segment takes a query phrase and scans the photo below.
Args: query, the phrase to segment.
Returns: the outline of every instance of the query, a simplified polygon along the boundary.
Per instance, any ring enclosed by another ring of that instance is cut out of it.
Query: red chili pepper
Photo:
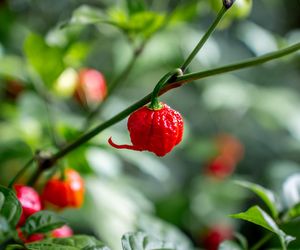
[[[73,235],[73,231],[69,226],[65,225],[52,231],[51,235],[53,236],[51,237],[58,238],[64,238],[69,237]]]
[[[82,69],[79,73],[79,81],[76,89],[75,96],[81,104],[87,105],[91,104],[95,104],[99,103],[103,101],[107,94],[107,90],[106,83],[105,79],[102,73],[94,69]]]
[[[203,244],[206,250],[218,250],[219,245],[225,240],[228,240],[232,238],[233,236],[233,231],[231,227],[230,226],[220,225],[216,225],[208,229],[203,238]]]
[[[207,170],[207,174],[219,179],[223,179],[226,177],[231,175],[234,171],[235,170],[236,164],[232,159],[232,158],[225,155],[221,155],[213,159],[207,167],[206,172]]]
[[[172,109],[168,105],[161,103],[162,107],[159,109],[150,109],[149,107],[145,106],[139,109],[131,114],[128,120],[127,126],[130,134],[132,145],[118,145],[113,142],[110,137],[108,141],[110,145],[116,148],[121,149],[127,149],[139,151],[149,151],[154,153],[158,156],[163,156],[170,152],[182,139],[184,123],[182,117],[180,113]]]
[[[71,207],[79,207],[82,205],[84,196],[84,184],[82,179],[78,172],[74,170],[70,169],[66,169],[63,181],[59,176],[55,176],[47,182],[43,191],[42,197],[43,201],[48,202],[60,208]]]
[[[14,185],[14,187],[16,194],[16,195],[21,204],[22,208],[22,213],[19,221],[18,226],[22,226],[27,218],[28,217],[33,214],[41,210],[42,208],[41,201],[38,193],[32,188],[31,187],[18,184]]]

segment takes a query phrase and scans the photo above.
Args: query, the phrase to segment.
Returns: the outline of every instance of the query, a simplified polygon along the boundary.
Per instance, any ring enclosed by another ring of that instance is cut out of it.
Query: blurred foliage
[[[119,141],[129,141],[125,120],[100,134],[65,158],[61,164],[67,165],[81,172],[86,178],[87,195],[84,207],[79,211],[69,210],[62,213],[77,233],[93,234],[114,250],[121,249],[121,236],[123,249],[151,249],[141,243],[148,242],[157,248],[190,249],[193,244],[200,248],[204,247],[203,240],[209,228],[222,225],[245,234],[250,246],[266,234],[263,229],[228,217],[228,215],[251,209],[235,217],[250,218],[254,212],[270,221],[262,208],[276,214],[272,198],[265,194],[263,199],[267,205],[234,183],[235,179],[250,181],[264,185],[263,192],[273,190],[281,197],[281,207],[288,211],[286,218],[299,217],[300,125],[300,58],[297,54],[265,65],[198,81],[164,95],[161,99],[180,112],[185,117],[185,133],[183,142],[165,158],[158,158],[147,152],[132,152],[115,150],[108,146],[107,140],[111,134]],[[63,143],[74,140],[82,132],[89,110],[78,103],[72,95],[59,95],[55,86],[58,78],[65,69],[96,68],[104,74],[109,85],[122,71],[130,61],[135,49],[145,46],[128,77],[121,81],[113,95],[107,100],[95,120],[93,126],[109,118],[152,90],[158,79],[166,72],[181,64],[205,31],[215,14],[214,1],[109,0],[55,1],[9,0],[0,2],[0,184],[5,185],[32,155],[35,150],[46,149],[53,151]],[[189,69],[192,72],[263,54],[300,41],[299,0],[256,0],[248,17],[228,15],[226,21],[208,42]],[[206,171],[208,164],[218,153],[216,149],[216,138],[223,133],[237,137],[245,149],[244,158],[238,164],[233,175],[220,179],[208,175]],[[264,224],[262,226],[278,234],[281,240],[287,240],[281,231],[298,238],[289,245],[293,248],[300,248],[299,221],[277,228]],[[226,241],[220,249],[239,249],[234,241]],[[280,246],[278,240],[268,242],[268,248]],[[35,169],[31,169],[19,182],[25,182]],[[54,244],[70,245],[77,249],[73,240]],[[9,227],[1,215],[0,222],[2,228]],[[35,242],[28,249],[41,249]],[[262,193],[260,187],[252,186],[256,193]],[[91,246],[99,244],[91,239]],[[166,241],[177,245],[164,245]],[[261,207],[252,207],[255,203]]]

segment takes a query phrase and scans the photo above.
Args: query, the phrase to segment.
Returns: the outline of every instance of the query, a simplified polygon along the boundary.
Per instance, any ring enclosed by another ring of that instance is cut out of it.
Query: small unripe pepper
[[[131,114],[128,120],[127,126],[130,134],[132,145],[118,145],[113,142],[111,138],[107,141],[114,147],[120,149],[128,149],[140,151],[144,151],[144,150],[152,152],[158,156],[163,156],[170,152],[173,148],[175,146],[181,142],[183,133],[184,123],[182,117],[180,113],[172,109],[167,105],[163,103],[159,103],[159,107],[156,109],[150,108],[147,106],[142,107]]]
[[[107,90],[106,81],[102,73],[94,69],[83,69],[79,71],[79,75],[78,76],[79,78],[75,94],[76,99],[82,104],[85,105],[93,105],[101,103],[103,101],[107,94]]]
[[[47,182],[45,186],[43,191],[42,196],[43,201],[47,203],[47,202],[60,208],[71,207],[77,208],[81,206],[83,202],[84,196],[84,185],[83,180],[79,174],[79,173],[74,170],[70,169],[65,170],[64,178],[60,178],[59,176],[55,176]]]
[[[28,217],[42,209],[41,201],[38,193],[32,188],[31,187],[17,184],[13,186],[16,192],[16,195],[21,204],[22,208],[22,213],[19,221],[18,226],[22,226],[27,218]]]

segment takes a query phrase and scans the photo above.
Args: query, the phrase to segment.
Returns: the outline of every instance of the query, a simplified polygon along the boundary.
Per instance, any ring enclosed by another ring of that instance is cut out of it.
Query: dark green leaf
[[[65,221],[63,220],[54,213],[49,211],[40,211],[30,216],[26,221],[24,228],[25,233],[29,235],[36,233],[46,233],[56,228],[58,228],[64,225]]]
[[[33,68],[36,72],[47,85],[53,84],[54,82],[64,69],[63,56],[63,52],[61,48],[57,47],[51,47],[46,44],[43,38],[38,35],[34,34],[30,34],[25,41],[24,50],[28,61]]]
[[[300,203],[298,204],[297,204],[288,210],[287,214],[287,218],[285,219],[294,219],[300,216]]]
[[[263,200],[270,210],[272,215],[274,219],[278,218],[279,211],[278,211],[280,206],[279,203],[278,199],[279,200],[276,196],[272,191],[265,188],[261,186],[250,182],[244,181],[237,181],[236,183],[241,186],[246,188],[250,190],[256,194]]]
[[[242,250],[242,249],[237,243],[233,241],[228,240],[223,242],[222,242],[219,247],[218,250]]]
[[[146,9],[146,5],[144,0],[129,0],[125,1],[127,2],[127,7],[129,15],[136,14],[134,13],[145,11]]]
[[[9,245],[4,249],[7,250],[21,250],[25,249],[22,245],[12,244],[10,245]]]
[[[1,216],[5,218],[11,227],[14,228],[17,224],[20,218],[22,210],[21,205],[17,198],[15,194],[12,190],[7,188],[3,186],[0,186],[0,212]]]
[[[174,226],[154,217],[148,215],[144,215],[139,218],[138,223],[138,228],[143,231],[147,233],[147,234],[157,238],[162,241],[172,243],[174,249],[183,250],[190,249],[192,248],[192,244],[190,240],[178,229]]]
[[[49,250],[53,249],[64,250],[109,250],[109,248],[99,241],[93,237],[84,235],[76,235],[71,237],[65,238],[54,238],[41,241],[37,243],[26,244],[27,249],[38,250],[42,249]]]
[[[258,206],[253,206],[245,212],[237,214],[231,215],[231,217],[248,221],[255,224],[260,226],[276,234],[279,238],[282,245],[283,246],[287,246],[289,242],[290,242],[296,239],[295,238],[291,236],[287,235],[281,230],[273,219],[263,210]]]
[[[129,233],[125,234],[122,238],[122,244],[123,250],[151,250],[156,249],[154,250],[165,249],[174,249],[172,243],[166,242],[161,241],[151,236],[150,236],[143,232],[137,232],[135,233]]]

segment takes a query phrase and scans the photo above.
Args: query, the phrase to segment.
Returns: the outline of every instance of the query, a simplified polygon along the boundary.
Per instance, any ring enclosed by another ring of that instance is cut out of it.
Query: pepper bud
[[[234,4],[235,0],[223,0],[223,4],[226,9],[228,9]]]
[[[163,156],[170,152],[173,148],[175,146],[181,142],[183,134],[183,129],[184,125],[182,117],[180,113],[172,109],[168,105],[161,103],[161,109],[152,109],[146,106],[142,107],[131,114],[128,120],[127,126],[130,134],[132,145],[118,145],[113,142],[110,137],[108,141],[110,145],[118,149],[127,149],[139,151],[148,151],[152,152],[158,156]]]

